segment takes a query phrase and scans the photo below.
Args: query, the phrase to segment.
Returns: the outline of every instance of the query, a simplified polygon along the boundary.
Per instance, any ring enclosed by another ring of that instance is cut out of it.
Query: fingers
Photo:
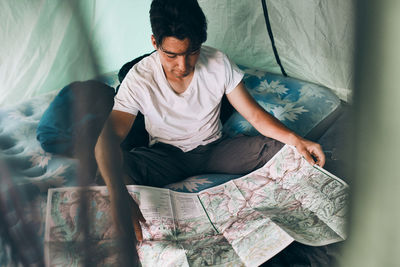
[[[132,197],[131,208],[132,220],[136,238],[139,241],[143,241],[142,229],[140,223],[141,222],[145,223],[146,221],[143,215],[140,210],[140,209],[138,205]]]
[[[140,210],[139,208],[137,211],[138,220],[144,223],[146,222],[146,220]]]
[[[146,222],[146,220],[141,212],[139,207],[135,201],[136,200],[133,200],[132,207],[132,215],[136,217],[137,219],[138,220],[144,223]]]
[[[142,242],[140,241],[144,241],[143,240],[142,230],[140,225],[139,220],[138,220],[134,218],[132,218],[133,224],[134,229],[137,241]]]
[[[316,151],[312,154],[316,157],[317,161],[317,163],[316,163],[319,167],[323,167],[325,163],[325,155],[323,151],[321,150],[323,149],[320,149]]]
[[[303,151],[299,151],[300,153],[306,160],[308,162],[312,165],[316,164],[315,160],[313,158],[310,153],[306,150],[301,150]]]
[[[304,141],[302,146],[296,147],[299,152],[311,165],[315,165],[316,164],[321,167],[323,167],[325,163],[325,155],[323,151],[321,146],[317,143],[312,142],[310,141],[306,141],[305,143]]]
[[[321,167],[323,167],[325,163],[325,155],[323,151],[321,146],[317,143],[312,143],[312,145],[310,149],[310,153],[313,155],[316,160],[316,164]]]

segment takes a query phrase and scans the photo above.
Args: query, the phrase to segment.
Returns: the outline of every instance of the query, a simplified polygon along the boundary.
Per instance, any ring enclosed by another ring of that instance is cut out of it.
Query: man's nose
[[[180,55],[182,56],[178,56],[178,65],[180,70],[184,72],[185,71],[187,70],[188,66],[188,59],[187,55]]]

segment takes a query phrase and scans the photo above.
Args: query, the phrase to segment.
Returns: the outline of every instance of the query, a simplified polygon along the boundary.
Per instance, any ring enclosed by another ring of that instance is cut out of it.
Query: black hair
[[[196,48],[200,47],[202,43],[206,41],[207,37],[207,24],[205,16],[197,1],[198,0],[153,0],[150,9],[150,20],[153,34],[155,38],[157,46],[161,45],[165,37],[174,37],[182,40],[188,37],[192,48]]]

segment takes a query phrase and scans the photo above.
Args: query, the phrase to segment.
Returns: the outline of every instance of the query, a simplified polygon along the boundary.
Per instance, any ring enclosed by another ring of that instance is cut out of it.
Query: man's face
[[[188,38],[181,40],[177,38],[173,37],[165,37],[163,40],[161,45],[157,47],[156,42],[154,36],[152,36],[152,41],[154,48],[158,50],[160,55],[160,59],[165,73],[168,78],[175,78],[180,79],[184,78],[188,76],[194,72],[195,65],[198,59],[200,52],[200,47],[191,47],[190,42]]]

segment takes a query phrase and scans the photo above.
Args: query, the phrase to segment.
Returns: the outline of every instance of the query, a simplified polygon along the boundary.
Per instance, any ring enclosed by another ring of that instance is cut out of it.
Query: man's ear
[[[151,35],[151,41],[154,48],[155,49],[157,50],[157,43],[155,38],[154,35]]]

